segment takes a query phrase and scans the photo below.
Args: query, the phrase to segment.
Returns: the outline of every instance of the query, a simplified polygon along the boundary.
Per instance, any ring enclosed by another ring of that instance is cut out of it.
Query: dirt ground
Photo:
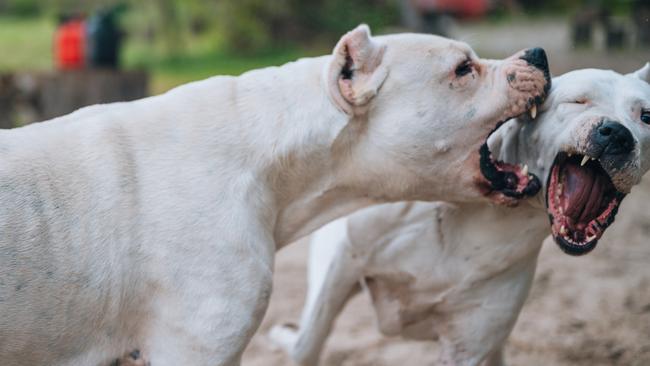
[[[650,366],[650,175],[624,202],[616,222],[608,231],[594,252],[584,257],[572,257],[564,254],[548,239],[541,253],[534,286],[506,348],[508,365],[599,366]],[[352,366],[433,365],[438,350],[436,342],[409,341],[398,338],[386,338],[379,334],[367,294],[361,293],[350,302],[337,322],[323,354],[323,366]],[[292,364],[280,350],[273,350],[266,336],[271,325],[278,322],[298,321],[305,293],[305,275],[308,246],[304,241],[287,247],[279,253],[276,264],[275,287],[270,307],[262,327],[245,353],[243,366],[275,366]]]

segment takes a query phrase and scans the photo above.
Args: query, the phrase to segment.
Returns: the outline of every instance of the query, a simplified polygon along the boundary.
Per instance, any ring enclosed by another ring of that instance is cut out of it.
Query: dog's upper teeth
[[[532,119],[535,119],[537,115],[537,107],[534,103],[529,112]]]
[[[581,162],[581,166],[584,166],[590,159],[590,157],[588,156],[584,156]]]
[[[521,172],[524,176],[528,176],[529,169],[527,163],[523,168]]]

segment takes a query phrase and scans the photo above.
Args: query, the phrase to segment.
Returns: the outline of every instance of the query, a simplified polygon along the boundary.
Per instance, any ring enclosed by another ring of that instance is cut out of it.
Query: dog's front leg
[[[152,317],[142,351],[153,366],[177,366],[181,365],[204,366],[238,366],[243,351],[261,322],[270,297],[272,282],[273,245],[261,246],[247,243],[206,245],[193,240],[190,245],[169,249],[159,270],[156,295],[152,302]]]
[[[479,285],[465,291],[462,299],[457,299],[460,310],[451,312],[442,316],[439,323],[442,348],[439,364],[447,366],[505,366],[501,350],[514,325],[529,291],[534,276],[536,256],[529,260],[523,262],[513,270],[506,272]],[[473,305],[467,308],[468,303]]]
[[[297,364],[304,366],[313,366],[317,365],[324,344],[331,330],[334,321],[349,298],[359,290],[359,281],[361,277],[361,268],[351,254],[349,250],[350,243],[345,232],[345,220],[339,220],[322,229],[312,241],[310,251],[308,293],[307,299],[301,318],[301,323],[299,327],[289,324],[277,325],[272,328],[269,336],[273,342],[283,348]]]

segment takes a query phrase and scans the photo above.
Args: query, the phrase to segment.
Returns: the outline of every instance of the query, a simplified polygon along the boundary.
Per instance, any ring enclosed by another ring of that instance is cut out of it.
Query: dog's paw
[[[126,354],[121,358],[114,361],[110,366],[150,366],[152,365],[143,358],[140,351],[138,349]]]
[[[286,324],[276,325],[272,327],[268,334],[268,337],[275,348],[281,348],[286,352],[291,353],[297,340],[298,336],[298,326],[292,323],[284,323]]]

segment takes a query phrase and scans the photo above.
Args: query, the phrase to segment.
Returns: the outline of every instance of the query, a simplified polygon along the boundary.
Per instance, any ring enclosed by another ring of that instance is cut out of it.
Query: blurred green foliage
[[[375,30],[399,23],[399,15],[396,1],[390,0],[278,0],[274,1],[258,0],[222,0],[217,12],[217,26],[223,36],[226,48],[242,52],[246,52],[286,45],[306,45],[318,42],[330,44],[347,31],[361,23],[367,23]]]
[[[14,16],[23,17],[32,17],[40,14],[44,9],[41,1],[35,0],[4,0],[0,2],[0,13],[10,14]]]

